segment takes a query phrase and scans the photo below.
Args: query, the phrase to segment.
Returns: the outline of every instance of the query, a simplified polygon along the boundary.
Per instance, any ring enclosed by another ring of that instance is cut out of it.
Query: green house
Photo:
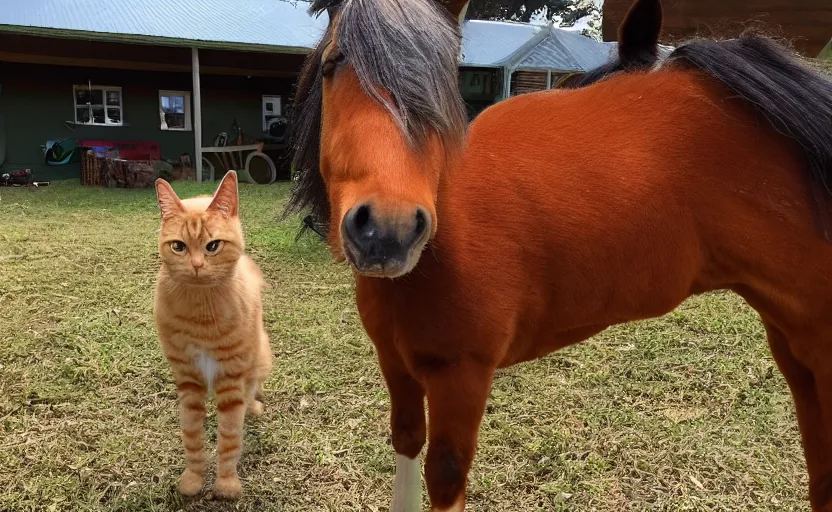
[[[177,160],[185,153],[195,166],[241,167],[245,152],[209,152],[226,138],[226,145],[236,144],[238,136],[246,143],[258,145],[285,174],[285,147],[282,131],[296,76],[306,54],[316,45],[327,25],[326,14],[317,19],[308,15],[306,3],[269,0],[247,0],[245,9],[225,0],[122,0],[118,2],[45,0],[37,2],[8,2],[0,11],[0,172],[31,168],[38,179],[78,178],[80,171],[80,151],[71,151],[78,143],[102,151],[111,146],[137,158]],[[45,151],[57,142],[55,151]]]

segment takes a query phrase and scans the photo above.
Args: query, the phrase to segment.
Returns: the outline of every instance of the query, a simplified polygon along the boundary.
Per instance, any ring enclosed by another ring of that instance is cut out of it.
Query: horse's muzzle
[[[350,209],[342,220],[341,231],[345,255],[357,272],[366,276],[395,278],[406,274],[415,266],[431,232],[431,219],[426,210],[418,206],[411,212],[390,217],[376,215],[370,203],[364,203]]]

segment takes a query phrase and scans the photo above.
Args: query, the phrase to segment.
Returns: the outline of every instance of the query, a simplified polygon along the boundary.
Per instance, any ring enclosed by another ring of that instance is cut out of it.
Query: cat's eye
[[[220,248],[222,243],[220,240],[215,240],[210,242],[206,245],[205,249],[208,254],[214,254],[219,251]]]
[[[172,241],[174,242],[170,242],[170,247],[173,252],[177,254],[183,254],[187,249],[187,247],[185,243],[181,241]]]

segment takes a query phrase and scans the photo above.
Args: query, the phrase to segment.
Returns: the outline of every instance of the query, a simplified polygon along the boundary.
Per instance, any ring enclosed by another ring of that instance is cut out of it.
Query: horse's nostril
[[[422,208],[417,208],[415,216],[416,223],[415,228],[415,236],[417,237],[421,236],[424,232],[426,228],[428,223],[427,216],[425,212]]]
[[[346,235],[359,247],[363,249],[366,244],[370,243],[377,233],[377,227],[374,220],[371,207],[367,204],[363,204],[352,209],[347,215],[345,222]]]
[[[370,220],[370,207],[366,204],[360,206],[356,212],[353,219],[354,226],[359,230],[362,230],[366,227]]]

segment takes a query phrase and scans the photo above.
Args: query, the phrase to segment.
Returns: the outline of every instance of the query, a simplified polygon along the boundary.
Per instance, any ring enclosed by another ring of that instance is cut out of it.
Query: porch
[[[261,183],[289,177],[285,139],[295,78],[305,56],[323,32],[327,20],[308,17],[304,4],[264,3],[261,11],[237,13],[232,6],[218,3],[202,12],[185,5],[173,7],[186,26],[173,27],[168,24],[171,6],[158,2],[141,5],[132,1],[128,7],[142,10],[141,14],[119,11],[92,21],[63,13],[54,13],[54,19],[20,5],[0,15],[0,168],[4,172],[31,168],[37,180],[79,178],[86,153],[91,149],[103,161],[106,157],[140,161],[156,166],[192,165],[191,176],[198,181],[220,176],[229,168],[255,167]],[[217,26],[217,19],[234,17],[233,23]]]

